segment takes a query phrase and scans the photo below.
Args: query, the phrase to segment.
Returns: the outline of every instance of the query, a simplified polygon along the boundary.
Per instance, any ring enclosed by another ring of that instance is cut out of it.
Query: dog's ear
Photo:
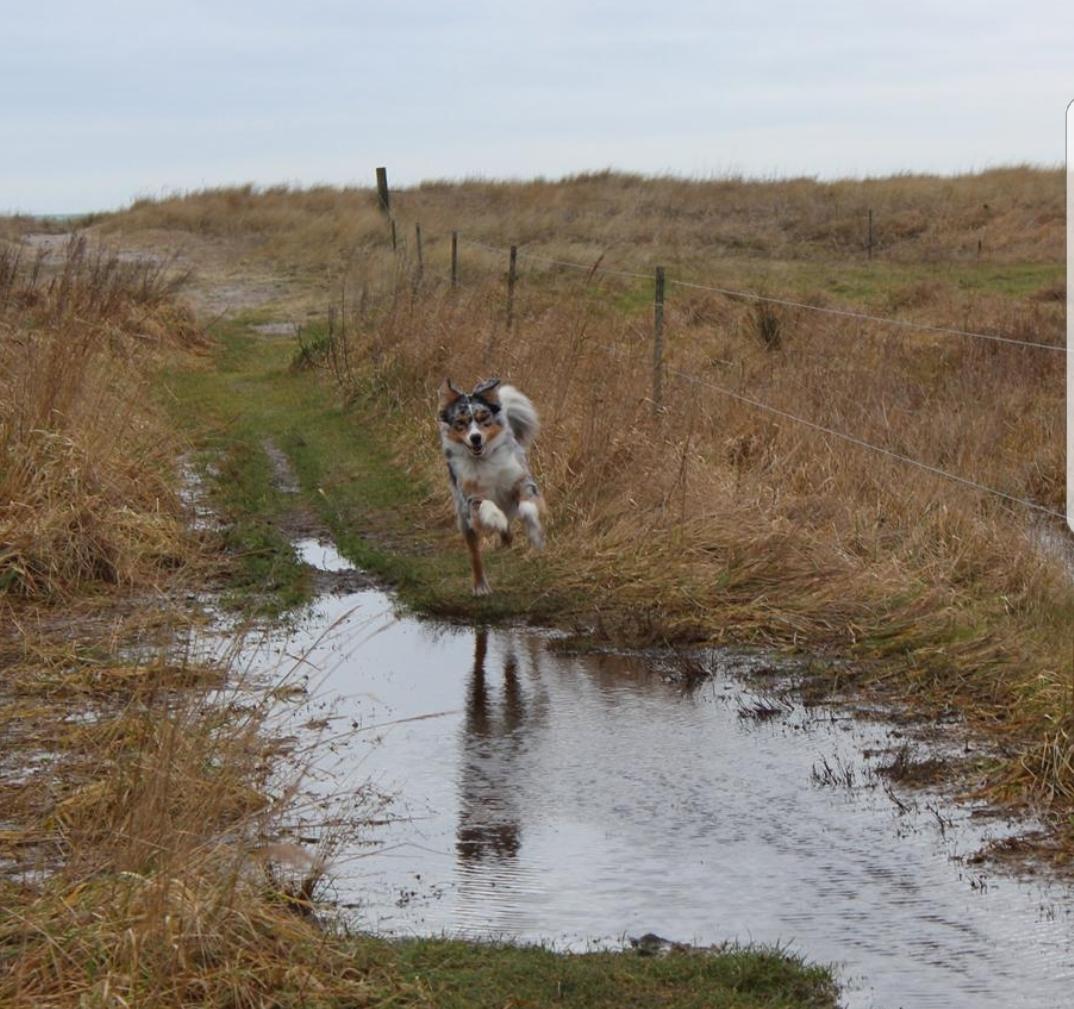
[[[487,402],[494,403],[499,403],[499,398],[498,388],[501,383],[501,379],[497,378],[492,378],[478,384],[471,395],[480,397]]]
[[[443,410],[450,406],[465,394],[454,386],[451,382],[449,378],[445,378],[439,389],[439,409]]]

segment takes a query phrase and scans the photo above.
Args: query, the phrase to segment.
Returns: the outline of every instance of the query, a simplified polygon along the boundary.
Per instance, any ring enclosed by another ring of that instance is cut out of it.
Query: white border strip
[[[1067,332],[1066,413],[1066,509],[1068,527],[1074,532],[1074,295],[1071,265],[1074,260],[1074,223],[1070,214],[1074,206],[1074,100],[1066,108],[1066,224],[1067,232],[1066,255],[1066,308]]]

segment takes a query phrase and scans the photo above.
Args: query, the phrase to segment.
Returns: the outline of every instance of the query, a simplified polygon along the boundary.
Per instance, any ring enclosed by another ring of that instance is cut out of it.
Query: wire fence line
[[[1026,498],[1020,497],[921,461],[912,457],[845,432],[821,424],[703,379],[678,370],[670,369],[669,374],[732,398],[758,409],[770,413],[849,443],[884,455],[940,477],[1053,517],[1065,520],[1065,514]]]
[[[751,292],[738,291],[672,279],[668,282],[674,286],[714,292],[743,299],[776,304],[836,316],[935,333],[987,340],[1028,348],[1042,349],[1066,354],[1066,346],[1017,339],[908,320],[874,315],[850,310],[819,306],[787,299],[766,296]]]
[[[799,424],[816,432],[831,436],[864,449],[870,450],[980,492],[990,494],[1004,500],[1065,521],[1065,514],[1034,501],[1011,494],[991,486],[929,464],[915,458],[841,430],[814,421],[706,379],[678,369],[667,369],[667,374],[686,382],[712,391],[746,404],[756,409]],[[620,358],[624,349],[601,343],[592,343],[596,347]]]
[[[766,295],[756,292],[680,280],[669,277],[666,282],[671,286],[717,293],[728,297],[795,308],[818,313],[945,335],[953,335],[1066,354],[1069,349],[1063,345],[1025,340],[934,324],[812,304],[796,300]],[[517,257],[572,269],[590,274],[602,274],[651,281],[653,275],[602,267],[599,260],[590,265],[531,253],[520,247],[517,251]],[[506,255],[510,249],[460,237],[460,242],[500,255]]]
[[[794,423],[816,432],[873,452],[975,491],[1065,522],[1067,517],[1063,512],[939,467],[850,433],[825,425],[749,395],[681,370],[665,368],[658,354],[654,362],[654,370],[743,403],[755,409]],[[729,296],[811,310],[839,316],[945,334],[989,340],[1022,347],[1067,353],[1065,346],[1017,340],[1007,337],[878,316],[847,310],[833,309],[731,289],[669,279],[667,283],[679,287],[709,291]],[[601,267],[599,259],[590,265],[544,256],[513,247],[509,249],[458,236],[459,242],[499,255],[512,253],[512,265],[516,257],[582,271],[590,275],[601,274],[650,281],[652,275]],[[619,357],[624,349],[596,342],[597,347]]]
[[[564,267],[589,274],[600,274],[648,281],[652,281],[652,274],[621,270],[600,266],[600,257],[592,264],[587,265],[582,263],[545,256],[527,251],[524,247],[517,247],[517,257],[537,262]],[[509,248],[499,247],[460,236],[460,241],[471,246],[499,255],[508,254]]]

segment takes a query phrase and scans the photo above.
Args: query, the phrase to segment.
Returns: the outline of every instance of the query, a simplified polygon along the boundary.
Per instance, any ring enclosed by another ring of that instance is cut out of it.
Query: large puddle
[[[398,935],[446,933],[545,942],[573,950],[614,945],[646,932],[701,945],[729,940],[787,945],[813,961],[839,963],[847,1006],[892,1009],[1070,1006],[1074,977],[1074,895],[1068,886],[986,872],[962,860],[1005,827],[934,794],[886,789],[871,769],[902,742],[899,728],[824,709],[787,707],[775,715],[745,681],[750,657],[714,655],[715,676],[688,690],[652,657],[558,655],[548,635],[522,630],[455,628],[398,616],[390,596],[371,590],[319,600],[298,628],[247,651],[255,668],[292,668],[309,683],[309,696],[291,709],[300,733],[321,735],[312,788],[327,791],[368,784],[392,797],[387,814],[368,827],[362,847],[337,851],[331,870],[337,897],[362,928]],[[331,548],[310,541],[299,545],[310,562],[328,570],[347,565]]]

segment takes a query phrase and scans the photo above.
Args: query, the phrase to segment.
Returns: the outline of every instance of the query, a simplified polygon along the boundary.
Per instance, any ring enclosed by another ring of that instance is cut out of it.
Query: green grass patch
[[[415,980],[439,1009],[500,1009],[504,1007],[576,1007],[582,1009],[782,1009],[835,1006],[837,993],[830,969],[806,965],[798,958],[783,951],[760,948],[729,948],[713,954],[683,953],[660,957],[642,957],[633,952],[615,953],[560,954],[544,948],[438,939],[392,943],[376,940],[362,940],[359,955],[371,964],[391,963],[403,976]]]
[[[232,431],[231,437],[220,444],[212,465],[206,465],[205,472],[211,474],[212,499],[226,521],[224,539],[226,548],[239,562],[224,602],[270,615],[296,607],[309,600],[310,582],[307,571],[278,524],[287,507],[282,495],[272,487],[270,463],[263,449],[250,432]]]

